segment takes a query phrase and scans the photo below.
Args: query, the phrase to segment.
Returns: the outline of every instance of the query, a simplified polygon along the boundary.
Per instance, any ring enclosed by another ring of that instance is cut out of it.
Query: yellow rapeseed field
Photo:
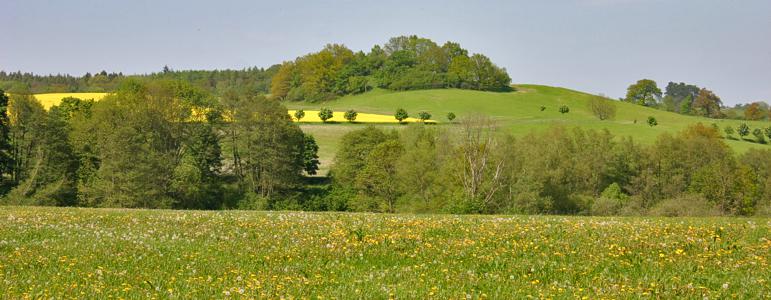
[[[393,115],[387,115],[364,113],[358,112],[355,122],[360,123],[398,123],[398,122]],[[305,110],[305,116],[300,120],[301,122],[318,123],[322,122],[318,115],[320,111],[316,110]],[[341,111],[335,111],[332,118],[326,122],[348,122],[344,117],[345,112]],[[414,118],[407,118],[402,122],[421,122],[421,120]],[[289,110],[288,112],[292,117],[293,121],[298,122],[294,117],[295,110]],[[427,122],[435,122],[432,120],[427,120]]]
[[[72,97],[86,100],[87,99],[92,99],[98,101],[105,97],[109,93],[46,93],[42,94],[34,94],[34,96],[42,105],[46,110],[50,109],[51,107],[59,104],[63,98]]]

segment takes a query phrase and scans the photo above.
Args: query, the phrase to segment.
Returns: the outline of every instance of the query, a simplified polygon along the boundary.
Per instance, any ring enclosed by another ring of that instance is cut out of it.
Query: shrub
[[[420,120],[424,122],[430,119],[432,115],[428,112],[424,111],[421,111],[418,115]]]
[[[567,105],[563,105],[559,107],[559,112],[562,114],[568,113],[570,110],[568,106]]]
[[[356,120],[358,113],[354,110],[352,109],[345,112],[344,117],[349,122],[353,122]]]
[[[709,202],[702,196],[689,194],[685,194],[678,197],[669,199],[663,200],[650,209],[649,214],[656,216],[665,216],[669,217],[688,216],[716,216],[721,215],[719,209]]]
[[[647,119],[647,124],[652,127],[658,125],[656,118],[652,116],[649,116]]]
[[[728,126],[724,128],[724,132],[726,133],[726,137],[730,139],[734,138],[732,136],[735,132],[734,128],[730,126]]]
[[[396,110],[394,117],[401,123],[401,122],[409,117],[407,111],[402,108],[400,108]]]
[[[540,105],[540,111],[545,111],[546,107],[542,105],[541,107]]]
[[[304,119],[305,113],[303,109],[302,109],[298,109],[294,114],[295,119],[299,122],[303,117]]]
[[[737,133],[743,138],[748,135],[750,134],[750,130],[749,126],[745,123],[741,123],[737,129]]]
[[[321,108],[318,114],[319,118],[323,121],[321,122],[325,122],[333,117],[333,112],[331,109],[324,107],[326,108]]]
[[[752,132],[755,137],[757,142],[765,144],[766,143],[765,136],[763,130],[759,128],[755,128]]]
[[[626,203],[630,197],[625,194],[617,183],[614,183],[605,188],[600,197],[593,202],[590,209],[590,213],[593,215],[616,215]]]
[[[771,139],[771,127],[768,127],[764,129],[764,132],[767,138]]]
[[[456,117],[456,116],[453,112],[449,112],[447,115],[447,117],[448,121],[452,122]],[[769,129],[771,129],[770,127]]]
[[[616,116],[616,108],[615,104],[608,100],[604,99],[600,97],[593,97],[589,102],[589,107],[592,112],[595,116],[601,120],[612,119]]]

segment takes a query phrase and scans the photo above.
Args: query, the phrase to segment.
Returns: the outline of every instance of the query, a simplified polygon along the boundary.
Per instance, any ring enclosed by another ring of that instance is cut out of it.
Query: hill
[[[305,102],[284,102],[289,109],[317,109],[322,106],[329,107],[337,111],[352,109],[362,112],[392,115],[397,108],[405,108],[412,116],[421,111],[429,111],[438,122],[446,122],[446,113],[453,112],[460,118],[474,114],[482,114],[491,116],[504,128],[516,135],[523,135],[533,131],[544,130],[554,125],[575,126],[596,130],[607,129],[617,136],[632,136],[636,142],[651,143],[661,134],[665,132],[675,133],[694,123],[701,122],[707,125],[716,124],[722,129],[727,126],[736,127],[742,123],[746,123],[752,128],[763,128],[771,126],[769,122],[714,119],[683,115],[624,102],[616,101],[617,115],[613,120],[600,120],[594,116],[588,106],[589,101],[594,95],[564,88],[539,85],[523,84],[516,86],[516,92],[491,92],[455,89],[439,89],[397,92],[379,89],[363,94],[344,97],[321,104]],[[336,140],[343,132],[358,128],[354,126],[324,125],[306,125],[303,129],[315,134],[322,148],[334,148],[323,152],[329,152],[336,147]],[[726,139],[726,143],[739,153],[754,147],[770,147],[756,142]],[[645,122],[650,115],[658,120],[658,126],[652,127]],[[557,109],[562,105],[567,105],[570,109],[570,113],[562,114]],[[546,106],[545,110],[541,111],[540,106]]]

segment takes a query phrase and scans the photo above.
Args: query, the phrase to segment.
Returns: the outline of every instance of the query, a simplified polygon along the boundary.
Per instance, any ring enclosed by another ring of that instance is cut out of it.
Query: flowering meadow
[[[18,299],[33,298],[157,298],[161,299],[244,298],[327,299],[336,298],[434,298],[438,299],[563,298],[616,299],[621,298],[770,298],[771,220],[758,218],[614,218],[542,216],[472,216],[283,212],[134,210],[21,207],[0,207],[0,298]]]

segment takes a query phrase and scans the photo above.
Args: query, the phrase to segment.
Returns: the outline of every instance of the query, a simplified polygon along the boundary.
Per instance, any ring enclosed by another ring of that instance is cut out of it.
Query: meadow
[[[613,298],[731,298],[758,299],[771,297],[769,260],[771,255],[771,220],[756,218],[616,218],[544,216],[476,216],[285,212],[191,211],[18,207],[0,207],[0,294],[9,299],[53,298],[280,298],[292,299],[329,298],[433,298],[437,299],[564,298],[608,299]]]

